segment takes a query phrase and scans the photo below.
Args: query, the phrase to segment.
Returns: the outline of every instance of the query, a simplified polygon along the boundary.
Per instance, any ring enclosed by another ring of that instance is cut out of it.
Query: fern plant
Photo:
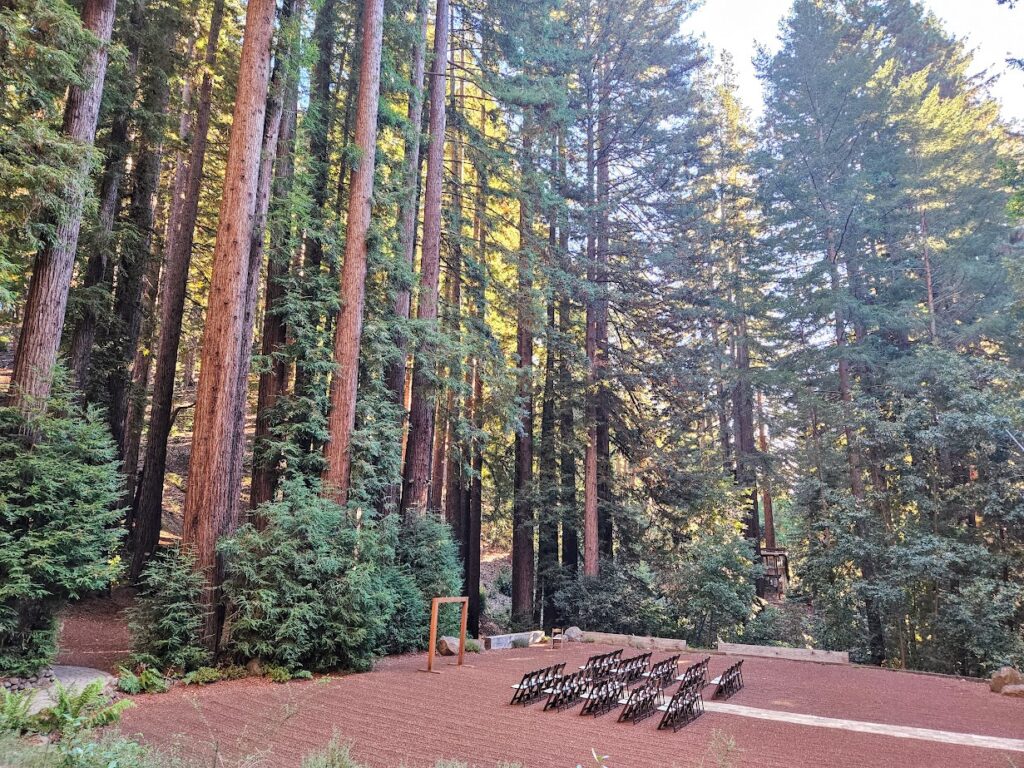
[[[55,687],[56,700],[54,706],[40,713],[37,719],[40,731],[54,734],[60,739],[72,738],[86,731],[111,725],[118,722],[123,712],[134,705],[130,700],[111,701],[104,691],[103,681],[97,680],[79,689],[65,687],[58,683]]]
[[[3,690],[0,700],[0,732],[12,732],[16,734],[24,733],[32,730],[33,717],[31,713],[31,706],[36,691],[16,692]]]

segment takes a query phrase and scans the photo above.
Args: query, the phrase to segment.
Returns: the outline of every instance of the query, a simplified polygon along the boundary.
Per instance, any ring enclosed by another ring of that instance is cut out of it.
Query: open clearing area
[[[677,733],[657,731],[657,717],[632,725],[617,723],[615,711],[597,718],[579,716],[579,707],[560,712],[544,712],[542,703],[510,707],[510,685],[531,669],[565,660],[569,669],[610,646],[571,643],[562,649],[529,648],[470,655],[462,670],[441,661],[442,675],[417,672],[426,664],[422,654],[386,659],[371,673],[277,685],[258,678],[220,684],[207,688],[175,688],[170,694],[140,697],[123,720],[123,730],[154,744],[211,757],[218,753],[228,766],[247,756],[258,766],[297,766],[303,754],[326,744],[334,734],[352,743],[354,756],[374,766],[425,766],[440,758],[454,758],[484,767],[511,760],[530,767],[593,765],[592,749],[608,757],[608,766],[633,768],[719,765],[773,767],[794,766],[937,768],[947,766],[1007,768],[1024,765],[1024,741],[1018,751],[949,744],[940,738],[908,738],[897,735],[903,726],[1016,740],[1024,740],[1024,702],[994,695],[980,682],[855,667],[750,658],[743,664],[746,687],[717,711],[710,711]],[[734,706],[890,725],[887,735],[755,718],[727,711]],[[732,658],[713,654],[710,667],[713,676],[730,664]],[[698,653],[688,653],[681,663],[698,659]]]

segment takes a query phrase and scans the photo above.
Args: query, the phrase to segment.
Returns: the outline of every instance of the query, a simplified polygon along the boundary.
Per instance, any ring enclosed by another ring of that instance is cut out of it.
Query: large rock
[[[566,629],[563,634],[567,642],[583,642],[584,638],[584,633],[578,626],[573,626]]]
[[[442,636],[437,642],[437,652],[443,656],[456,656],[459,652],[459,639],[451,636]]]
[[[990,681],[990,688],[992,692],[1000,693],[1006,686],[1014,686],[1024,684],[1024,677],[1021,672],[1014,668],[1009,666],[1005,666],[994,672]]]
[[[1024,684],[1011,684],[1003,687],[1001,691],[1002,695],[1024,698]]]

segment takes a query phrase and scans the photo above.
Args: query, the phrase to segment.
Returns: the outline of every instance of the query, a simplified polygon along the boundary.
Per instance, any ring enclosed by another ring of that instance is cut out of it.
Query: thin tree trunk
[[[83,64],[83,85],[69,88],[64,114],[63,133],[82,147],[83,156],[63,190],[64,210],[55,223],[54,231],[35,259],[7,397],[8,404],[29,416],[40,414],[46,407],[63,326],[83,213],[85,195],[91,169],[91,157],[87,151],[94,143],[107,66],[109,44],[115,13],[116,0],[86,0],[82,9],[83,26],[96,36],[98,44],[87,56]]]
[[[216,650],[224,615],[218,603],[222,568],[216,550],[218,541],[235,527],[237,520],[230,515],[237,510],[239,489],[232,481],[232,443],[241,437],[235,434],[235,388],[242,363],[239,341],[244,333],[247,270],[256,208],[256,199],[269,77],[269,65],[274,27],[275,5],[274,0],[250,0],[247,9],[239,76],[214,256],[197,394],[191,457],[184,508],[183,542],[195,559],[195,568],[206,580],[202,603],[206,613],[203,640],[208,649]]]
[[[132,562],[128,573],[134,582],[159,543],[168,438],[170,434],[174,384],[191,253],[200,195],[211,115],[214,69],[225,8],[225,0],[216,0],[213,6],[204,63],[204,70],[194,123],[190,125],[187,116],[183,115],[181,140],[188,141],[188,132],[192,133],[189,154],[178,159],[164,254],[164,267],[160,280],[160,317],[155,370],[145,457],[134,505],[132,540]]]
[[[539,457],[540,510],[539,515],[537,591],[537,605],[542,607],[541,626],[548,631],[555,625],[554,587],[559,567],[559,553],[558,530],[559,518],[557,464],[555,437],[556,426],[555,403],[555,380],[557,373],[555,297],[551,296],[548,300],[547,313],[545,379],[542,401],[541,430]],[[549,231],[549,242],[552,252],[557,242],[553,221]]]
[[[609,125],[609,89],[607,83],[607,65],[602,61],[599,70],[597,117],[596,194],[597,200],[597,239],[595,257],[596,298],[595,305],[596,385],[595,400],[597,488],[600,550],[602,555],[611,558],[613,551],[613,525],[611,513],[611,477],[608,376],[608,335],[609,307],[608,292],[610,180],[611,131]]]
[[[424,217],[420,288],[417,317],[424,326],[435,326],[437,319],[440,258],[441,210],[446,113],[445,89],[448,36],[448,0],[437,0],[435,15],[434,48],[429,87],[429,113],[427,167],[424,200]],[[403,481],[402,512],[423,514],[428,506],[431,481],[431,449],[433,440],[435,396],[432,371],[435,364],[434,345],[428,340],[423,340],[415,355],[410,413],[410,430]]]
[[[114,247],[113,229],[121,197],[121,187],[129,151],[129,128],[133,98],[120,102],[114,117],[109,136],[105,167],[101,180],[99,197],[98,228],[92,239],[91,248],[83,280],[84,292],[104,282],[108,268],[109,255]],[[81,316],[73,331],[69,352],[69,365],[76,388],[84,392],[87,388],[98,319],[91,300],[86,302]],[[140,36],[144,26],[145,0],[135,0],[130,14],[127,38],[128,56],[125,66],[124,82],[131,84],[133,91],[141,56]]]
[[[512,597],[511,618],[514,626],[524,626],[533,620],[533,599],[535,572],[534,553],[534,535],[535,531],[533,461],[534,457],[533,348],[532,271],[534,267],[533,242],[532,184],[530,177],[532,173],[532,123],[524,116],[523,134],[522,189],[520,197],[517,318],[518,392],[521,411],[519,427],[515,435],[515,456],[512,563]]]
[[[383,0],[366,0],[362,15],[362,47],[355,127],[357,162],[353,170],[349,198],[345,258],[341,273],[340,307],[335,327],[334,348],[335,373],[332,378],[328,427],[330,437],[326,449],[327,466],[324,478],[327,493],[340,503],[345,503],[350,489],[352,434],[355,424],[360,342],[362,329],[368,252],[367,239],[369,233],[374,182],[383,18]]]
[[[585,397],[585,420],[587,432],[584,467],[584,554],[583,573],[587,576],[597,576],[599,572],[598,452],[598,446],[596,389],[598,381],[598,338],[597,329],[599,312],[594,296],[588,296],[586,307],[586,326],[585,347],[588,367]],[[596,201],[594,197],[595,181],[595,147],[592,82],[592,75],[587,82],[587,108],[589,113],[586,122],[586,173],[588,212],[587,219],[587,279],[592,292],[596,290]]]
[[[762,481],[762,502],[764,521],[764,528],[765,548],[771,550],[776,549],[776,538],[774,522],[774,512],[771,485],[767,470],[764,470]],[[758,417],[759,449],[763,457],[767,456],[769,448],[763,403],[762,393],[758,391],[756,397],[756,401]]]
[[[428,26],[428,0],[417,0],[416,15],[418,33],[413,47],[410,83],[412,87],[407,111],[408,131],[405,137],[402,176],[403,187],[398,209],[399,235],[399,251],[410,274],[414,268],[420,170],[420,151],[423,114],[426,42]],[[385,382],[394,404],[403,406],[406,380],[407,338],[400,332],[395,340],[394,358],[385,371]],[[410,318],[411,288],[404,282],[396,292],[394,302],[394,314],[400,323]],[[395,482],[385,492],[384,509],[390,511],[398,508],[400,502],[401,482]]]
[[[287,325],[282,313],[282,303],[285,298],[284,282],[290,270],[292,228],[282,209],[279,216],[270,215],[269,253],[267,267],[261,340],[261,353],[266,360],[266,368],[259,377],[250,496],[250,508],[255,509],[275,496],[279,475],[280,454],[271,445],[275,405],[287,389],[288,364],[277,356],[287,343]],[[291,58],[286,73],[272,184],[268,211],[275,205],[287,210],[286,199],[292,188],[294,173],[294,157],[299,77],[297,55],[299,50],[305,1],[297,0],[293,15],[299,22],[294,24]]]

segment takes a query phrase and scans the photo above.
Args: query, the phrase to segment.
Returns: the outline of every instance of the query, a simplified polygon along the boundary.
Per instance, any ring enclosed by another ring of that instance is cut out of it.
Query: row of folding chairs
[[[729,667],[719,676],[709,682],[717,686],[711,698],[717,698],[720,696],[727,699],[742,689],[744,685],[742,673],[743,660],[741,659]]]
[[[585,664],[580,667],[580,670],[584,672],[593,680],[600,680],[612,675],[617,671],[622,655],[622,648],[611,652],[596,655],[589,658]]]
[[[527,704],[537,700],[543,696],[545,690],[553,683],[562,678],[565,666],[564,662],[524,674],[520,683],[511,686],[514,692],[510,704]]]
[[[699,682],[702,687],[708,684],[708,667],[710,660],[710,656],[707,656],[702,659],[689,666],[682,675],[675,677],[675,680],[685,685],[695,681]]]

